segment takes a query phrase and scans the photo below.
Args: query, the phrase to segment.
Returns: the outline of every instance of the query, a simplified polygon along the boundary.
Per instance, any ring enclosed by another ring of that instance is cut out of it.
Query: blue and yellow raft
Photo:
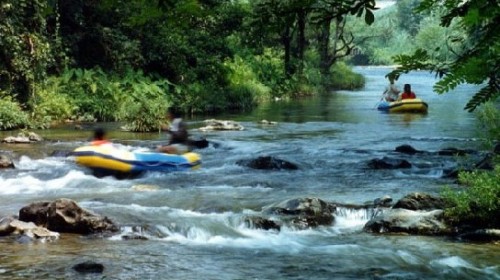
[[[420,99],[416,98],[417,99],[406,99],[393,102],[389,102],[383,101],[378,104],[378,110],[385,111],[392,113],[405,113],[409,112],[420,113],[427,113],[428,107],[427,103]]]
[[[87,146],[79,147],[70,154],[75,157],[77,163],[83,166],[87,167],[104,175],[127,174],[138,174],[147,171],[153,171],[168,172],[189,170],[199,168],[201,164],[201,157],[196,153],[191,152],[181,155],[170,154],[151,152],[132,152],[116,148],[111,145],[100,145],[96,146]]]

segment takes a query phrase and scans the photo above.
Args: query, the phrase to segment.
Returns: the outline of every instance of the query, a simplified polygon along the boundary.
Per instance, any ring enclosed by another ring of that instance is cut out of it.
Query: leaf
[[[91,92],[95,94],[97,91],[97,85],[96,83],[92,83],[90,86]]]
[[[365,20],[366,24],[370,25],[374,22],[375,18],[373,12],[367,9],[365,9]]]

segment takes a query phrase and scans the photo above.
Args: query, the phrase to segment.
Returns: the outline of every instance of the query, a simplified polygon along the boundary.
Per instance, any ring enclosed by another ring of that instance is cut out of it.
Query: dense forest
[[[483,103],[498,98],[498,83],[500,45],[496,25],[500,12],[497,1],[487,0],[452,1],[422,0],[383,1],[361,0],[260,0],[256,1],[202,0],[70,0],[0,0],[0,88],[0,129],[31,127],[45,128],[61,120],[96,121],[123,121],[134,131],[156,130],[167,106],[176,106],[188,113],[211,112],[248,109],[263,101],[312,95],[332,89],[351,89],[363,86],[363,77],[352,72],[349,65],[401,65],[388,75],[388,79],[397,79],[400,75],[416,69],[433,71],[442,79],[436,86],[436,92],[443,93],[462,83],[484,84],[467,106],[470,111]]]

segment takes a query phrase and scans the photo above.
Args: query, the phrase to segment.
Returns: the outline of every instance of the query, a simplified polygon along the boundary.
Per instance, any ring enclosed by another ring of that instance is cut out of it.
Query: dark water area
[[[271,102],[260,106],[251,112],[213,116],[195,116],[187,119],[192,137],[205,138],[212,143],[208,148],[196,151],[202,156],[202,168],[187,172],[149,173],[137,179],[119,180],[111,177],[95,178],[86,168],[76,165],[73,158],[53,156],[54,151],[68,151],[86,144],[96,124],[82,124],[83,130],[75,130],[73,124],[36,132],[46,139],[43,143],[28,145],[0,144],[0,150],[13,158],[17,169],[0,171],[0,215],[16,214],[20,208],[34,201],[51,200],[62,197],[74,199],[83,207],[110,218],[121,226],[121,232],[108,238],[94,239],[65,234],[56,242],[23,244],[0,237],[0,279],[348,279],[500,279],[500,251],[498,245],[461,243],[441,237],[371,235],[361,230],[370,217],[362,211],[347,211],[335,219],[334,225],[304,230],[284,227],[280,232],[247,228],[244,217],[259,213],[263,207],[291,198],[318,197],[326,201],[359,204],[387,195],[395,200],[415,191],[438,194],[445,185],[458,189],[453,180],[442,177],[446,171],[465,165],[473,156],[461,158],[437,155],[437,151],[448,148],[483,150],[475,116],[462,109],[477,88],[470,86],[463,86],[448,94],[438,95],[431,89],[436,80],[430,73],[418,72],[403,76],[397,84],[410,83],[417,96],[429,103],[429,112],[425,114],[387,114],[375,109],[386,83],[387,68],[356,68],[368,79],[365,88],[355,91],[339,91],[326,95],[300,100]],[[100,124],[107,129],[112,140],[130,150],[147,150],[166,141],[166,135],[158,133],[137,133],[121,132],[119,123]],[[238,160],[255,158],[259,156],[273,156],[299,165],[299,170],[266,171],[249,169],[236,164]],[[207,117],[237,121],[246,128],[241,131],[198,131]],[[412,163],[411,169],[375,170],[367,168],[367,161],[384,157],[404,159]],[[79,275],[70,267],[88,259],[105,265],[103,274]],[[152,230],[147,236],[149,240],[125,240],[121,238],[133,231],[134,226],[146,226]],[[430,154],[405,155],[395,152],[395,147],[406,144]],[[18,132],[0,132],[1,139]],[[266,125],[259,123],[264,119],[278,124]]]

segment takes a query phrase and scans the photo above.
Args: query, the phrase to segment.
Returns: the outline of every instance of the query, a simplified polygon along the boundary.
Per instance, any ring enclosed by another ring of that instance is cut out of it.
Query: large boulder
[[[375,233],[402,233],[424,235],[445,235],[450,234],[453,230],[443,221],[443,210],[423,211],[415,211],[404,209],[389,209],[384,211],[380,214],[373,218],[365,224],[364,229],[365,231]]]
[[[108,232],[114,232],[118,231],[118,227],[109,219],[96,214],[82,208],[73,200],[61,198],[51,202],[36,202],[22,208],[19,213],[19,217],[20,221],[33,222],[39,226],[43,226],[52,231],[83,234],[101,233]]]
[[[279,219],[290,226],[301,229],[312,228],[324,225],[331,225],[334,220],[333,214],[336,207],[318,198],[312,198],[302,198],[290,199],[274,205],[272,205],[263,209],[263,213],[266,215],[278,216]]]
[[[419,153],[424,153],[421,151],[416,149],[409,145],[402,145],[395,148],[395,151],[400,153],[409,154],[411,155]]]
[[[427,210],[444,209],[445,207],[445,202],[442,198],[433,196],[429,194],[416,192],[407,195],[399,200],[393,207],[395,209],[399,208],[411,210]]]

